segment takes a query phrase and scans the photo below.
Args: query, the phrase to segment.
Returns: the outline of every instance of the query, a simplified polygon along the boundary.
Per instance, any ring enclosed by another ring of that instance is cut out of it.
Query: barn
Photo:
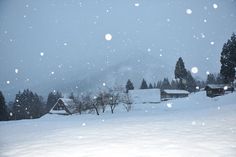
[[[188,91],[184,90],[169,89],[166,89],[162,91],[161,94],[161,99],[164,101],[172,99],[179,98],[187,97],[190,93]]]
[[[76,112],[76,105],[72,99],[60,98],[59,98],[56,103],[52,108],[50,111],[51,114],[69,115],[70,115]]]
[[[230,85],[220,84],[209,84],[205,87],[206,93],[206,95],[209,97],[214,97],[223,95],[227,93],[232,92],[234,91],[234,87]]]
[[[128,93],[130,99],[132,103],[140,104],[141,103],[159,103],[161,101],[160,96],[160,89],[138,89],[136,90],[129,90]]]

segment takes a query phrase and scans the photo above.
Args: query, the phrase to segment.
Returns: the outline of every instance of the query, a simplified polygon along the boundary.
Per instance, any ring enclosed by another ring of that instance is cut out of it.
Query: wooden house
[[[187,97],[190,93],[188,91],[184,90],[170,89],[166,89],[162,91],[161,94],[161,99],[164,101],[172,99],[179,98]]]
[[[128,91],[128,95],[130,99],[131,102],[136,104],[149,103],[159,103],[161,102],[160,95],[160,89],[139,89],[135,90],[130,90]]]
[[[76,105],[72,99],[60,98],[59,98],[55,105],[54,105],[50,111],[51,114],[57,114],[66,115],[70,115],[76,112]]]
[[[209,97],[214,97],[226,94],[227,93],[232,92],[234,91],[234,87],[230,85],[220,84],[209,84],[205,87],[206,95]]]

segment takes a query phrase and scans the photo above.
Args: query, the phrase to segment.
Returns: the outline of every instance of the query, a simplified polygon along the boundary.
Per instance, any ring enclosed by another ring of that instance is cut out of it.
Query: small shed
[[[234,87],[230,85],[222,84],[209,84],[205,87],[206,93],[206,95],[209,97],[214,97],[223,95],[227,93],[232,92],[234,91]]]
[[[159,103],[161,101],[160,98],[160,89],[139,89],[135,90],[129,90],[128,93],[130,99],[132,103],[137,103],[135,104],[142,103]]]
[[[162,91],[161,94],[161,99],[165,101],[166,100],[174,99],[176,98],[180,98],[187,97],[190,93],[188,91],[184,90],[170,89],[166,89]]]
[[[76,112],[76,105],[72,99],[61,98],[60,97],[50,111],[51,114],[57,114],[66,115],[70,115]]]

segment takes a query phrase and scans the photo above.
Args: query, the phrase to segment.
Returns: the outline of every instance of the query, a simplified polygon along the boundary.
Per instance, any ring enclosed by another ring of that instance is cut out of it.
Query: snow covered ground
[[[190,95],[190,97],[176,100],[163,102],[158,104],[136,104],[131,112],[127,113],[124,108],[122,113],[115,109],[115,114],[106,113],[100,116],[92,115],[75,115],[71,116],[47,115],[39,119],[4,122],[0,122],[0,156],[3,157],[93,157],[121,157],[211,157],[236,157],[236,93],[230,94],[215,98],[207,98],[204,92]]]

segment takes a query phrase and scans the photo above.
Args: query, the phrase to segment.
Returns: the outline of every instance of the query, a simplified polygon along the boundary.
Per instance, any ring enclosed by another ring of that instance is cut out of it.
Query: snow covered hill
[[[232,93],[224,96],[213,98],[206,97],[204,91],[191,95],[187,98],[178,99],[157,104],[135,104],[131,112],[127,112],[120,106],[113,115],[107,112],[103,115],[98,116],[94,115],[74,115],[70,116],[48,115],[36,120],[27,120],[4,122],[0,122],[0,156],[3,157],[55,157],[53,156],[62,157],[103,157],[107,156],[118,157],[155,157],[159,156],[164,157],[236,157],[236,93]]]

